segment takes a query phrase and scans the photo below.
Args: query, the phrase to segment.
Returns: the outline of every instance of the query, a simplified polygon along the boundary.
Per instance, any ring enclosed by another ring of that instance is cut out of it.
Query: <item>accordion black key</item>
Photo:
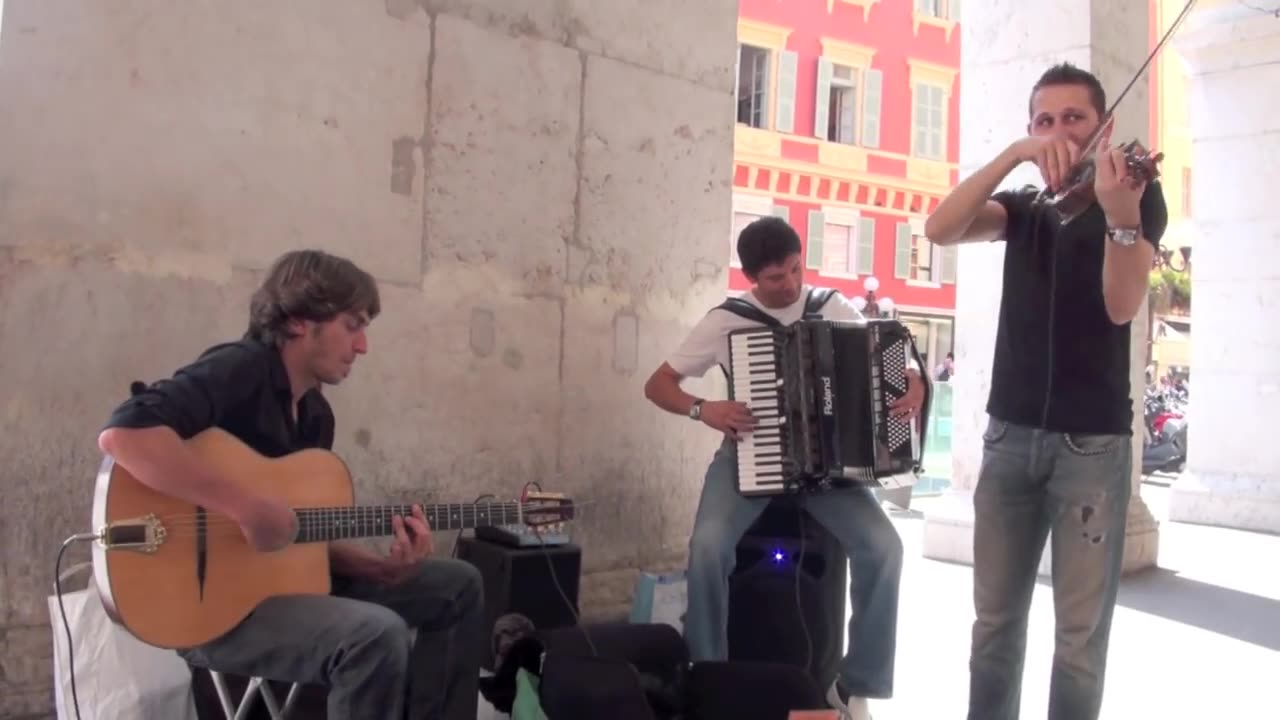
[[[882,487],[886,478],[894,478],[894,488],[912,484],[920,472],[928,418],[930,386],[912,336],[906,326],[896,320],[878,319],[861,322],[802,320],[786,327],[751,328],[730,332],[729,398],[747,403],[756,419],[756,428],[738,442],[738,492],[748,496],[781,494],[848,485]],[[926,399],[916,419],[904,421],[892,417],[888,405],[907,393],[907,369],[912,359],[921,370]]]

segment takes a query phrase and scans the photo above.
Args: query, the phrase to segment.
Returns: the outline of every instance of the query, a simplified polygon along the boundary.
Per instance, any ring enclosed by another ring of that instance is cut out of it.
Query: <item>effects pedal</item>
[[[562,531],[550,531],[539,533],[525,525],[504,525],[498,526],[478,527],[474,529],[476,539],[512,547],[552,547],[561,546],[569,543],[568,534]]]

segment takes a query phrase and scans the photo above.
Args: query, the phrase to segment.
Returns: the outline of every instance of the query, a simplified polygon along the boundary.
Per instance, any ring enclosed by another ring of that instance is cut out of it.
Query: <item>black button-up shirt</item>
[[[1107,240],[1105,214],[1096,203],[1066,226],[1060,226],[1057,210],[1032,203],[1039,189],[1031,186],[998,193],[992,198],[1003,205],[1008,215],[1003,274],[1003,292],[996,339],[988,413],[1005,421],[1057,432],[1131,435],[1133,411],[1130,395],[1130,323],[1116,325],[1107,314],[1102,289],[1102,269]],[[1140,215],[1145,239],[1158,247],[1169,220],[1160,183],[1149,183],[1140,201]]]
[[[187,439],[211,427],[220,427],[266,457],[278,457],[306,448],[332,449],[335,427],[334,417],[330,406],[319,390],[310,390],[299,400],[296,424],[291,413],[291,389],[287,373],[278,348],[247,338],[236,342],[219,344],[207,350],[195,361],[177,371],[172,378],[158,381],[122,403],[111,415],[106,427],[144,428],[163,425],[172,428],[180,437]]]

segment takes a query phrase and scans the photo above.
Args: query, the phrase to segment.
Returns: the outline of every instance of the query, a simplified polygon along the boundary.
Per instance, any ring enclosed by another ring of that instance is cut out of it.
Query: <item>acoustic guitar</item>
[[[265,457],[225,431],[213,427],[185,441],[199,457],[228,479],[275,495],[294,507],[300,531],[293,544],[275,552],[257,552],[247,542],[232,519],[149,488],[108,456],[103,459],[97,478],[92,511],[93,526],[99,535],[93,547],[94,580],[108,615],[141,641],[160,648],[188,648],[208,642],[231,630],[268,597],[291,594],[326,594],[330,592],[329,541],[393,535],[392,516],[410,516],[411,505],[354,505],[353,481],[347,466],[334,452],[309,448],[275,459]],[[452,530],[495,525],[523,525],[550,532],[573,518],[573,502],[556,493],[530,493],[520,502],[426,504],[421,507],[433,530]]]

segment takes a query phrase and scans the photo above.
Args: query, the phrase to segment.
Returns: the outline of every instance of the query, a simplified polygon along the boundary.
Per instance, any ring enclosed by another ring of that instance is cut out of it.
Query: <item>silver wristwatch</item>
[[[689,418],[696,421],[701,419],[701,412],[704,401],[703,399],[696,399],[691,406],[688,413]]]
[[[1137,240],[1139,229],[1138,227],[1126,228],[1118,228],[1108,227],[1107,234],[1110,240],[1122,246],[1132,246]]]

